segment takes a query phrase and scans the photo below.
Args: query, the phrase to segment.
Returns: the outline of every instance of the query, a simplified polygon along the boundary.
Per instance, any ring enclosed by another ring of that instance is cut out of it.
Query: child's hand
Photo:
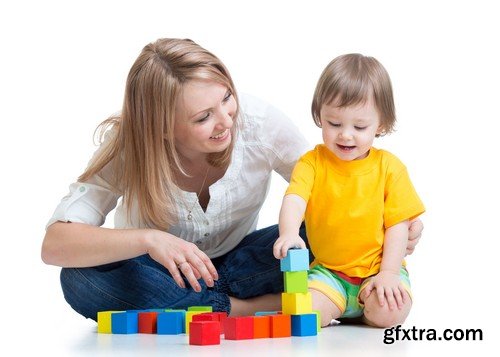
[[[298,235],[281,235],[275,243],[273,249],[273,253],[276,259],[281,259],[286,257],[287,253],[290,248],[300,248],[305,249],[306,247],[305,243],[302,238]]]
[[[381,271],[373,277],[364,289],[364,300],[366,301],[371,292],[375,289],[379,302],[380,306],[384,306],[386,301],[387,301],[390,311],[396,308],[401,309],[406,301],[405,300],[406,293],[404,288],[401,283],[399,274],[391,271]]]

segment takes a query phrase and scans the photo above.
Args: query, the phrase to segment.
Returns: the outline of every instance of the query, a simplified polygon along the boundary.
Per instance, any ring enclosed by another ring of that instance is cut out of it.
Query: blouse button
[[[80,186],[79,190],[80,192],[84,192],[86,190],[85,186]]]

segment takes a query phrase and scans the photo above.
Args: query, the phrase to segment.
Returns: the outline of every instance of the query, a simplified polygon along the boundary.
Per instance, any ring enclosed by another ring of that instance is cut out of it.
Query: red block
[[[189,345],[215,345],[220,344],[220,322],[216,321],[194,321],[189,324],[190,333],[189,336]]]
[[[271,322],[271,338],[284,337],[291,337],[291,316],[286,314],[280,314],[278,315],[269,315]]]
[[[157,333],[157,312],[139,312],[138,315],[138,332],[140,333],[155,334]]]
[[[224,324],[225,320],[227,317],[227,313],[225,312],[209,312],[205,313],[194,315],[192,321],[216,321],[220,322],[221,330],[221,334],[224,333]]]
[[[253,339],[254,329],[254,317],[252,316],[250,317],[230,317],[226,318],[225,323],[224,332],[225,330],[225,339],[232,340]]]
[[[267,338],[271,337],[271,319],[269,315],[264,315],[266,316],[255,316],[254,319],[254,338]]]

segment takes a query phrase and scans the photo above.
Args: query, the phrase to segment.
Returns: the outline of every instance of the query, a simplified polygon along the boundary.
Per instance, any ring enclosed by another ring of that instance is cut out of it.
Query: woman
[[[233,315],[249,315],[258,310],[279,310],[283,283],[278,261],[273,256],[272,247],[279,234],[277,225],[255,231],[259,211],[265,199],[273,170],[288,180],[296,161],[307,148],[306,141],[295,126],[278,110],[254,98],[245,96],[239,99],[228,71],[219,59],[190,40],[161,39],[146,46],[132,67],[128,76],[123,107],[120,114],[100,124],[105,138],[86,170],[70,188],[70,193],[62,199],[49,222],[42,247],[42,258],[45,263],[61,266],[61,283],[66,300],[78,312],[88,318],[96,319],[98,311],[141,309],[160,307],[183,308],[195,305],[211,305],[217,311],[225,311]],[[421,221],[415,221],[410,230],[411,242],[408,249],[412,251],[422,231]],[[115,229],[101,228],[106,216],[117,204],[122,197],[115,216]]]

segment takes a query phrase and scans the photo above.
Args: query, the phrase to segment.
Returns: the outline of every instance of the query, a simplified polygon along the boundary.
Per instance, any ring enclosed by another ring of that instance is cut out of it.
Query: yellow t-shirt
[[[339,159],[324,145],[317,145],[314,149],[302,156],[295,167],[286,194],[296,194],[302,197],[307,203],[305,215],[306,230],[311,249],[316,259],[313,264],[320,263],[329,269],[342,272],[350,276],[364,278],[379,272],[382,258],[385,229],[402,221],[413,218],[423,213],[425,209],[410,180],[406,168],[398,158],[389,152],[372,147],[367,157],[361,160],[345,161]]]

